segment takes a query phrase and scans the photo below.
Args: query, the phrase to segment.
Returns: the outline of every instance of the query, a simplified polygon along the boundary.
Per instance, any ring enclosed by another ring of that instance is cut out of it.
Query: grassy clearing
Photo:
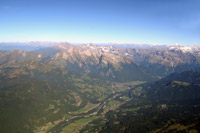
[[[123,96],[124,97],[120,97],[120,99],[125,100],[123,101],[129,100],[129,97]]]
[[[115,106],[121,102],[114,100],[112,100],[108,102],[108,106],[112,107]]]
[[[61,133],[73,133],[71,132],[76,133],[77,133],[85,126],[90,122],[95,119],[99,117],[95,116],[91,116],[93,117],[83,118],[78,120],[74,122],[63,128]]]
[[[194,129],[191,128],[193,127],[197,124],[186,125],[188,126],[184,125],[183,125],[179,123],[171,124],[171,121],[175,121],[173,120],[170,121],[170,119],[163,128],[159,129],[156,130],[151,133],[153,133],[168,132],[173,130],[175,132],[185,131],[191,133],[197,133],[198,131]]]
[[[37,133],[45,133],[52,128],[61,122],[65,120],[65,117],[61,118],[63,119],[56,120],[53,122],[49,122],[44,125],[45,126],[39,127],[35,130],[32,132]]]
[[[79,110],[72,113],[74,115],[81,114],[82,113],[86,113],[91,110],[98,105],[96,104],[88,103],[87,105]]]
[[[135,108],[130,108],[125,110],[125,111],[129,111],[133,112],[139,110],[141,108],[139,107]]]

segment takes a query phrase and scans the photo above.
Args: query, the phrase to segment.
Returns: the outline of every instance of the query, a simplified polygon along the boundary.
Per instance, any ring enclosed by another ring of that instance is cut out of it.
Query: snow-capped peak
[[[185,53],[189,52],[190,53],[195,52],[199,52],[200,51],[200,47],[196,46],[181,46],[178,44],[174,45],[176,46],[171,46],[167,47],[170,49],[168,50],[173,50],[180,51]]]

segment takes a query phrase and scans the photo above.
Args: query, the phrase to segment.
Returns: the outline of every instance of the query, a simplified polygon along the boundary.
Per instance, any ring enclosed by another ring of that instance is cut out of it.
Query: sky
[[[0,0],[0,42],[47,41],[56,41],[77,42],[84,43],[88,42],[95,43],[130,43],[153,44],[165,44],[169,45],[178,43],[182,45],[200,45],[200,0]]]

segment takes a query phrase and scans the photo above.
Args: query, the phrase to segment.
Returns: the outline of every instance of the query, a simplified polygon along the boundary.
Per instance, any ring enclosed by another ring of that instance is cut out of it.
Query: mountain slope
[[[42,127],[51,123],[50,127],[59,122],[64,121],[68,118],[64,116],[69,114],[67,112],[73,112],[78,110],[91,103],[95,104],[103,100],[102,96],[103,94],[105,98],[113,92],[114,92],[114,88],[111,92],[107,89],[111,88],[111,84],[107,81],[98,79],[92,79],[86,75],[82,75],[72,72],[68,71],[63,68],[56,67],[44,64],[38,61],[31,61],[23,62],[15,65],[21,67],[13,67],[5,68],[1,69],[0,78],[0,85],[1,83],[0,92],[0,132],[33,132],[34,130],[41,131],[44,129]]]
[[[54,65],[61,65],[65,67],[70,70],[81,73],[86,73],[91,75],[92,76],[99,75],[107,79],[117,81],[124,81],[141,80],[148,81],[156,79],[156,76],[151,72],[137,63],[136,63],[129,58],[113,54],[109,52],[105,52],[101,50],[97,49],[90,49],[80,46],[72,46],[68,44],[62,44],[58,46],[62,49],[54,55],[51,56],[51,61],[50,59],[48,63]]]
[[[199,72],[190,71],[186,72],[173,74],[165,78],[160,80],[153,83],[142,85],[132,89],[129,94],[133,99],[122,106],[118,110],[109,112],[106,117],[110,121],[102,128],[101,132],[151,132],[155,133],[164,132],[199,132],[200,130],[199,125],[200,127],[200,111],[199,113],[200,105],[200,93]],[[184,79],[179,78],[183,75]],[[87,127],[88,129],[93,127]],[[101,123],[101,120],[98,121]]]
[[[39,53],[33,52],[29,52],[21,50],[13,50],[11,51],[5,51],[1,53],[3,54],[0,54],[0,65],[4,65],[5,63],[5,65],[18,63],[30,60],[43,60],[41,59],[48,57]]]
[[[160,48],[150,48],[146,49],[124,48],[119,48],[112,46],[107,46],[101,45],[97,46],[92,44],[85,44],[80,47],[82,47],[89,50],[99,50],[103,52],[109,53],[123,57],[131,58],[134,62],[136,62],[149,70],[153,72],[157,75],[162,77],[166,76],[171,73],[176,72],[181,72],[191,70],[200,70],[200,50],[198,46],[194,47],[178,46],[180,45],[174,46],[167,46]]]
[[[120,82],[137,80],[144,81],[151,81],[157,79],[156,75],[152,72],[148,70],[148,69],[133,61],[132,59],[118,55],[108,52],[103,51],[100,49],[94,49],[83,46],[74,46],[67,43],[64,43],[57,46],[40,50],[37,52],[29,52],[21,50],[17,50],[2,52],[0,60],[0,64],[2,68],[9,67],[15,67],[16,64],[28,61],[33,60],[39,61],[44,64],[53,66],[58,67],[62,67],[67,70],[72,71],[83,74],[88,74],[93,77],[99,77],[105,78],[109,80],[116,81],[120,81]],[[46,50],[52,54],[49,55]],[[46,54],[41,53],[47,53]]]
[[[133,60],[146,67],[154,72],[158,75],[163,76],[165,76],[171,73],[176,72],[180,72],[190,70],[200,70],[200,64],[199,55],[194,53],[185,53],[181,51],[172,50],[168,49],[153,49],[141,50],[133,49],[126,52],[133,58]]]
[[[175,73],[171,74],[165,78],[163,79],[174,81],[172,80],[183,82],[194,83],[198,84],[196,83],[200,83],[200,72],[198,71],[184,71],[186,72],[179,73]]]
[[[196,70],[196,71],[200,70],[200,56],[199,47],[195,47],[171,46],[166,46],[158,48],[154,48],[154,47],[146,49],[141,49],[129,48],[119,48],[112,46],[102,45],[86,44],[78,46],[74,46],[69,44],[70,43],[64,43],[60,45],[57,46],[57,47],[38,50],[42,53],[53,55],[64,50],[65,52],[69,50],[71,48],[78,48],[83,50],[81,51],[100,51],[103,53],[107,53],[118,56],[132,59],[132,61],[137,63],[146,68],[153,73],[158,76],[163,77],[167,76],[169,74],[176,72],[180,72],[192,70]]]

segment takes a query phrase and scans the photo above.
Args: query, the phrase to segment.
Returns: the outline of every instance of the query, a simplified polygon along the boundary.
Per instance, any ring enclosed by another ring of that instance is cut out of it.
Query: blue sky
[[[184,45],[200,45],[200,0],[0,0],[0,42],[5,41],[57,41],[80,42],[122,42],[135,43],[174,44],[178,43]]]

